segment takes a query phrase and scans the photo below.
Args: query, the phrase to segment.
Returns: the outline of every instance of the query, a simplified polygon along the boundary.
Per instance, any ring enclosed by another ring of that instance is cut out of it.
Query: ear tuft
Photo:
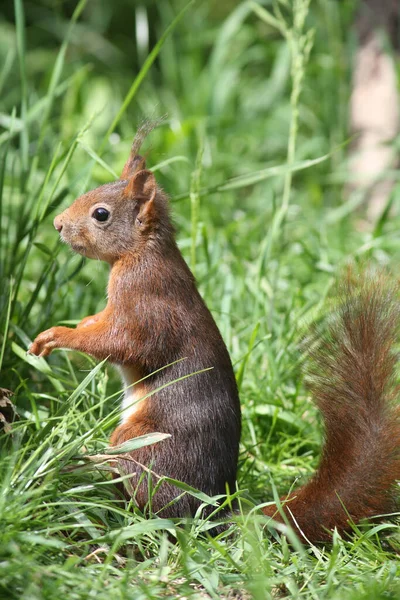
[[[152,202],[156,196],[157,188],[156,180],[154,174],[148,170],[140,170],[135,173],[129,178],[128,183],[124,191],[125,196],[129,197],[130,199],[134,199],[146,202]]]
[[[137,172],[146,168],[145,159],[141,156],[135,153],[133,147],[130,156],[125,164],[120,177],[121,180],[125,180],[128,179]]]

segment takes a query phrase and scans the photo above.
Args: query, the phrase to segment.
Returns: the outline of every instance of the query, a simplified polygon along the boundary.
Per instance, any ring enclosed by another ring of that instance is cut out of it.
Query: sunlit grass
[[[313,1],[297,0],[277,13],[269,2],[236,2],[222,12],[212,2],[187,6],[179,1],[146,4],[138,17],[149,29],[150,43],[141,35],[126,37],[125,20],[133,9],[126,1],[107,9],[81,0],[70,13],[41,1],[36,11],[30,4],[15,0],[15,23],[1,22],[0,195],[0,345],[1,387],[11,389],[19,417],[11,435],[1,433],[0,554],[0,596],[7,598],[250,598],[397,598],[399,527],[392,522],[357,530],[350,541],[334,537],[332,547],[305,549],[270,530],[255,507],[288,490],[298,478],[309,477],[317,464],[322,434],[319,418],[303,386],[298,342],[310,322],[320,317],[336,276],[349,259],[388,266],[397,276],[400,251],[398,217],[387,212],[372,232],[362,224],[363,212],[353,210],[359,200],[344,193],[348,136],[346,118],[350,79],[352,2]],[[116,495],[107,452],[108,438],[118,418],[120,384],[112,368],[75,352],[57,351],[46,361],[25,354],[34,335],[54,324],[74,322],[105,307],[108,266],[80,258],[59,243],[51,222],[56,214],[82,192],[117,177],[124,163],[136,128],[144,117],[151,117],[168,116],[145,143],[147,161],[170,196],[180,246],[229,347],[240,387],[243,412],[243,431],[237,493],[240,509],[229,530],[212,540],[204,534],[211,525],[200,513],[192,522],[174,523],[155,517],[147,520]],[[108,23],[111,13],[120,18],[119,26]]]

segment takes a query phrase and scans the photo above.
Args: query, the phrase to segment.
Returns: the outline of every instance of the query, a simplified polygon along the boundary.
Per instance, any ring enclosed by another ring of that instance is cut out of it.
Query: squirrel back
[[[394,351],[399,329],[400,307],[396,289],[382,275],[372,278],[366,275],[356,276],[350,272],[340,292],[341,304],[331,315],[325,332],[310,336],[305,342],[310,358],[308,373],[308,385],[315,403],[322,414],[325,431],[325,441],[319,466],[315,474],[308,483],[281,499],[283,512],[302,540],[313,542],[330,541],[333,528],[342,533],[351,530],[351,521],[357,523],[363,519],[384,515],[396,511],[396,481],[400,479],[400,409],[397,403],[399,391],[395,383],[396,355]],[[274,504],[263,509],[263,513],[282,523],[283,519]]]

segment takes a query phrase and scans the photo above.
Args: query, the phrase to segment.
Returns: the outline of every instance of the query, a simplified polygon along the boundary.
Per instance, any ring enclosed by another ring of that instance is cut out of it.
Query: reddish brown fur
[[[228,352],[212,317],[198,293],[193,276],[177,248],[169,215],[167,198],[157,186],[153,173],[144,169],[144,160],[136,154],[138,145],[135,141],[130,156],[123,170],[124,179],[101,187],[80,197],[65,211],[55,219],[55,225],[64,240],[83,255],[107,261],[111,266],[107,306],[101,313],[84,319],[76,329],[54,327],[40,334],[29,349],[34,354],[46,356],[55,348],[65,347],[82,351],[102,360],[108,358],[132,381],[145,377],[144,382],[134,385],[135,399],[148,392],[154,392],[136,407],[113,433],[111,443],[116,445],[134,437],[157,431],[169,433],[171,437],[158,444],[139,449],[120,461],[121,472],[132,474],[131,489],[136,489],[135,498],[142,510],[150,509],[168,517],[179,517],[197,512],[200,502],[192,496],[183,494],[166,481],[157,490],[149,507],[148,472],[180,480],[210,495],[225,494],[227,485],[234,490],[240,433],[240,408],[235,378]],[[98,222],[94,215],[99,207],[110,212],[106,222]]]
[[[236,384],[228,352],[212,317],[197,291],[194,279],[176,245],[166,197],[157,185],[153,174],[145,169],[135,141],[120,181],[103,186],[80,197],[54,221],[64,240],[84,256],[105,260],[111,265],[107,306],[101,313],[82,320],[76,329],[54,327],[40,334],[29,349],[34,354],[46,356],[55,348],[69,348],[86,352],[101,360],[108,358],[130,376],[133,382],[145,377],[144,383],[135,384],[140,394],[154,392],[137,407],[112,434],[111,443],[116,445],[137,436],[156,431],[169,433],[171,437],[161,443],[143,448],[120,460],[120,472],[131,474],[132,488],[139,506],[169,517],[179,517],[197,512],[199,501],[188,495],[177,498],[182,493],[169,483],[163,483],[149,504],[148,478],[154,473],[183,481],[211,495],[224,494],[227,486],[234,489],[240,436],[240,410]],[[344,293],[345,301],[324,335],[308,340],[311,359],[310,388],[324,419],[326,439],[319,468],[309,483],[283,500],[285,512],[294,527],[311,542],[329,540],[334,527],[343,532],[349,529],[348,514],[354,522],[395,510],[394,483],[400,476],[400,416],[393,404],[393,374],[395,359],[392,349],[399,322],[397,301],[393,292],[381,277],[374,282],[349,283]],[[96,221],[93,211],[99,206],[107,209],[111,216],[104,224]],[[266,515],[282,519],[274,505],[263,510]]]
[[[307,341],[311,358],[309,373],[309,386],[316,404],[323,415],[325,427],[325,442],[319,467],[311,481],[282,500],[287,517],[299,534],[312,542],[330,540],[332,529],[336,527],[340,532],[350,531],[349,518],[354,522],[396,511],[396,491],[393,484],[400,478],[400,410],[394,403],[397,391],[394,385],[394,370],[397,359],[392,347],[396,341],[399,327],[399,306],[396,292],[382,277],[372,280],[349,277],[346,288],[342,292],[343,304],[331,321],[323,337],[318,333]],[[268,506],[263,512],[279,521],[283,520],[275,506]]]
[[[145,407],[135,415],[129,418],[127,422],[117,427],[112,434],[110,440],[110,446],[116,446],[134,438],[151,433],[155,431],[155,424],[152,420],[148,418]]]

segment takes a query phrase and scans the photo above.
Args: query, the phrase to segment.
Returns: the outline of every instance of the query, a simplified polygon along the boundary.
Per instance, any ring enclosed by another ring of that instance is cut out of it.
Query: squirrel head
[[[169,219],[167,198],[158,187],[153,173],[145,168],[145,160],[134,152],[134,145],[131,154],[123,169],[120,180],[99,187],[81,196],[67,209],[54,219],[54,226],[58,230],[63,241],[67,242],[75,251],[89,258],[97,258],[112,264],[122,256],[143,252],[148,245],[156,245],[169,240],[173,237],[173,229]]]

